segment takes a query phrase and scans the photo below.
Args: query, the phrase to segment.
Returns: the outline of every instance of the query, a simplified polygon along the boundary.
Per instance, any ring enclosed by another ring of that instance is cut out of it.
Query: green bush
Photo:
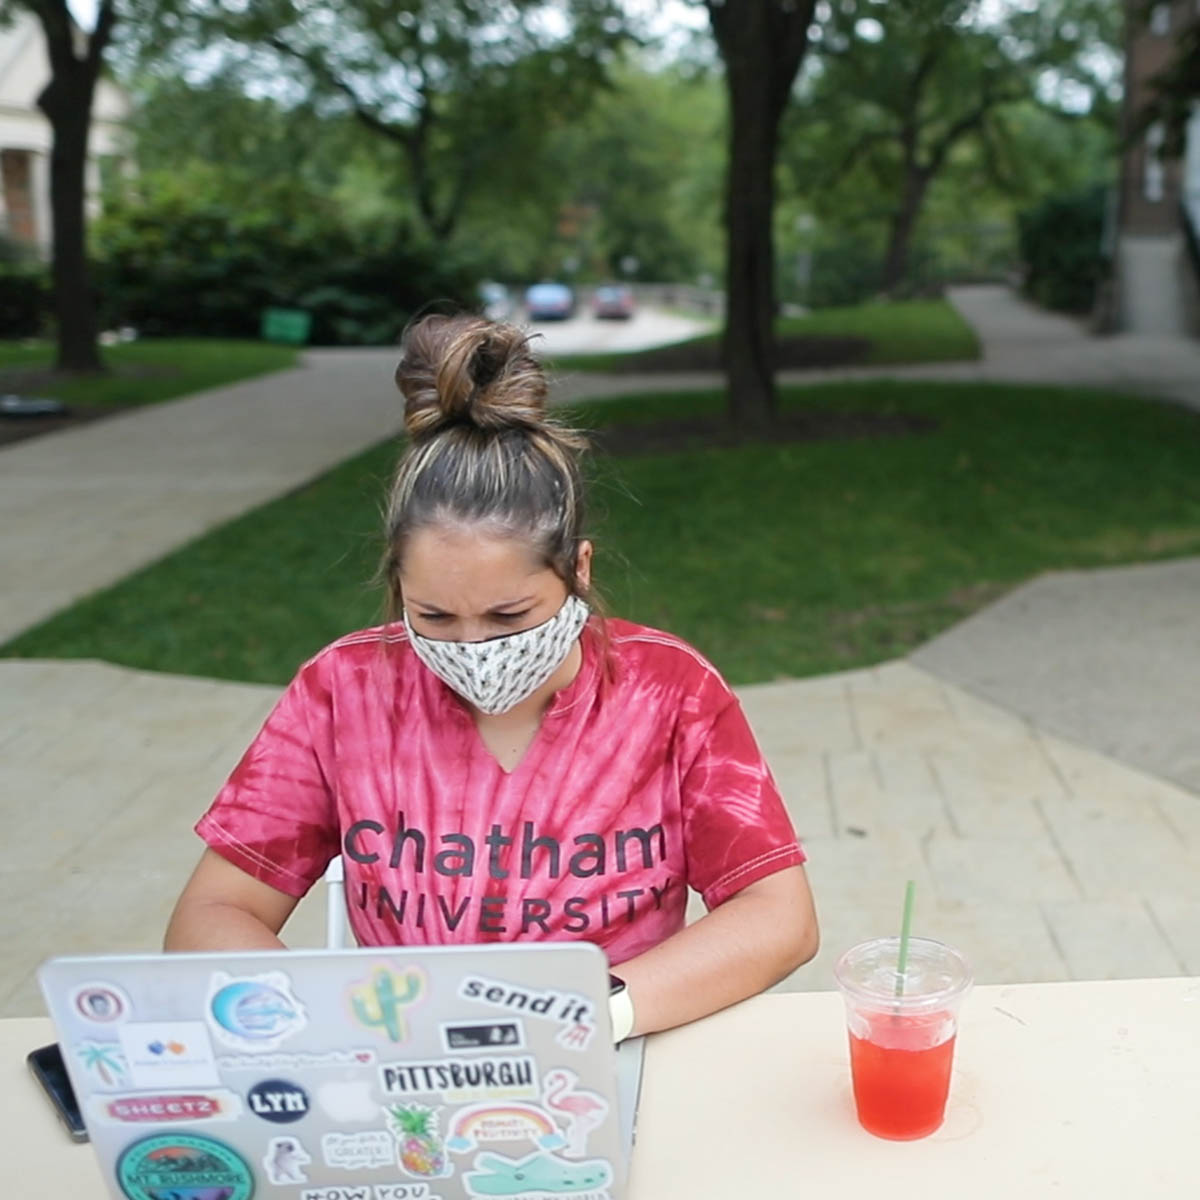
[[[313,314],[312,341],[319,344],[385,344],[394,342],[408,319],[432,300],[468,305],[472,298],[468,271],[417,238],[399,221],[351,226],[327,197],[303,192],[290,183],[274,188],[239,189],[229,175],[193,168],[179,176],[139,179],[136,196],[113,197],[92,231],[103,320],[106,326],[132,325],[146,336],[258,337],[262,311],[269,306],[301,308]]]
[[[0,237],[0,338],[32,337],[42,334],[49,319],[51,296],[48,270],[20,245]]]
[[[1098,285],[1108,272],[1109,265],[1102,251],[1102,239],[1105,221],[1106,189],[1101,185],[1082,191],[1050,198],[1018,215],[1018,240],[1025,274],[1024,291],[1036,302],[1048,308],[1071,312],[1087,312],[1093,307]]]

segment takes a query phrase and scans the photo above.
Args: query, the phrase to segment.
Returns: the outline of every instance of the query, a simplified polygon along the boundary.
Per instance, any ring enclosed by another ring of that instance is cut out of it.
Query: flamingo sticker
[[[544,1077],[542,1099],[547,1109],[567,1119],[567,1146],[562,1152],[565,1157],[580,1158],[585,1155],[588,1134],[602,1124],[608,1112],[609,1104],[600,1094],[578,1088],[578,1074],[567,1068],[555,1068]]]

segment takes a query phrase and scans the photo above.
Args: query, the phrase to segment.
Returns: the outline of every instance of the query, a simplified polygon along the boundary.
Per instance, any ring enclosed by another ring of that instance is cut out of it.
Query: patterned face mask
[[[570,595],[553,618],[530,629],[477,642],[430,639],[415,633],[404,611],[404,622],[413,648],[420,661],[459,695],[486,714],[495,715],[509,710],[528,697],[550,678],[566,658],[589,618],[588,606],[578,597]]]

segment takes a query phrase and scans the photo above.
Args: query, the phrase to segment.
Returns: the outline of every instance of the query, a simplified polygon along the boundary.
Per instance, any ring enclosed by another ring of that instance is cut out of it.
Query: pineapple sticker
[[[436,1178],[448,1175],[445,1149],[438,1128],[437,1110],[418,1104],[392,1105],[385,1111],[390,1129],[397,1143],[399,1163],[406,1172],[417,1178]]]

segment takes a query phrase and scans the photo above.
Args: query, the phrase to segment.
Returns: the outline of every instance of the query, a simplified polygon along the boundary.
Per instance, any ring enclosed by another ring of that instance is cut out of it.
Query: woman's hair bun
[[[468,315],[454,316],[430,315],[409,326],[401,342],[402,356],[394,377],[405,400],[405,426],[412,439],[426,438],[449,426],[460,425],[492,432],[512,427],[539,428],[543,426],[548,392],[545,374],[530,349],[527,335],[517,326]]]

